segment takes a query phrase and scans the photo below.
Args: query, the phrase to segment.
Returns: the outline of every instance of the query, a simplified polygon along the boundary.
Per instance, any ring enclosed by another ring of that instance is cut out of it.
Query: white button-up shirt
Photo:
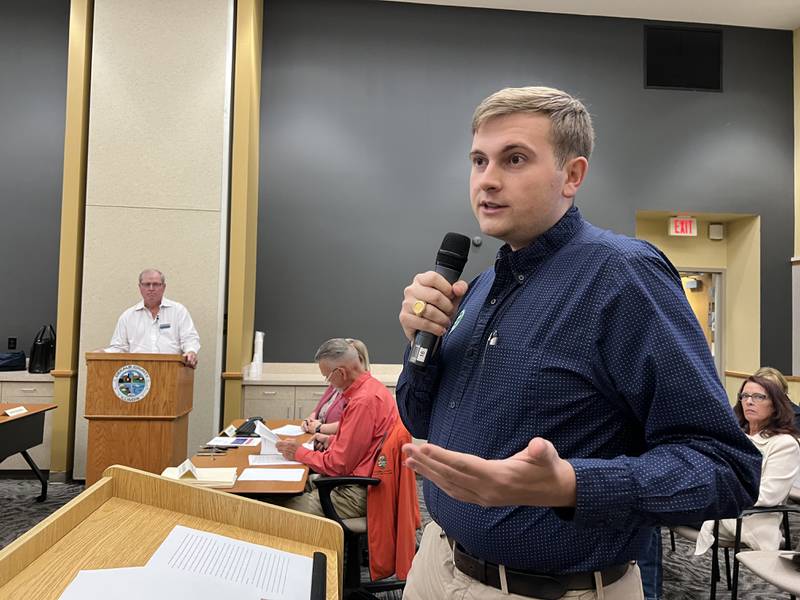
[[[104,350],[107,352],[158,353],[182,354],[188,352],[198,352],[200,348],[199,336],[188,311],[182,304],[163,298],[158,313],[155,319],[142,301],[124,311],[119,319],[109,347]]]

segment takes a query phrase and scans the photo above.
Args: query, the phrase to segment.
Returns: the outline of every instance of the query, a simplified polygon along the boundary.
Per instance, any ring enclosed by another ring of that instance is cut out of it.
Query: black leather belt
[[[596,589],[594,572],[573,573],[558,575],[551,575],[505,568],[507,587],[509,593],[548,600],[555,600],[562,597],[567,591]],[[455,540],[447,536],[448,542],[453,550],[454,564],[464,574],[484,584],[502,590],[499,566],[468,554]],[[608,567],[600,572],[604,586],[609,585],[621,578],[628,571],[629,563]]]

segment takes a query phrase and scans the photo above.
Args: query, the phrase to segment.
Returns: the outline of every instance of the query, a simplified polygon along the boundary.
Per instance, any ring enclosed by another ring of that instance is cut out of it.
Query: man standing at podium
[[[200,347],[199,336],[188,311],[183,305],[164,297],[166,282],[163,273],[156,269],[146,269],[139,274],[139,291],[143,300],[126,310],[120,316],[109,347],[104,350],[110,352],[155,353],[182,354],[186,365],[193,368],[197,365],[197,353]]]

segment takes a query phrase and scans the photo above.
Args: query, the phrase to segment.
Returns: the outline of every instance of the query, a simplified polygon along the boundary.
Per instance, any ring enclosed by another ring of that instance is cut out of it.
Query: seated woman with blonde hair
[[[777,369],[767,366],[765,366],[758,369],[753,375],[756,377],[762,377],[772,381],[781,387],[784,393],[788,395],[789,389],[788,382],[783,374]]]
[[[794,413],[789,398],[773,379],[753,375],[746,380],[740,389],[734,411],[744,431],[762,454],[762,471],[758,499],[754,506],[775,506],[785,502],[800,468],[800,447],[795,436],[800,435],[794,424]],[[742,519],[741,542],[754,550],[778,550],[782,539],[780,528],[781,513],[764,513],[746,516]],[[706,521],[702,527],[697,541],[695,554],[703,554],[713,543],[713,521]],[[719,539],[735,540],[736,519],[724,519],[719,522]]]
[[[327,438],[338,431],[339,421],[346,405],[342,394],[343,390],[335,388],[328,380],[328,386],[314,410],[303,422],[301,426],[305,432],[317,434],[314,441],[326,447]],[[344,339],[357,351],[360,363],[366,372],[370,370],[369,354],[366,346],[361,340],[350,338]]]

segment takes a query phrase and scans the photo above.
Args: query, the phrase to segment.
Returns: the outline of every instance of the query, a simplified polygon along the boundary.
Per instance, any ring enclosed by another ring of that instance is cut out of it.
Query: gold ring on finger
[[[417,316],[421,316],[427,306],[427,302],[420,300],[416,300],[412,306],[412,310],[413,314]]]

